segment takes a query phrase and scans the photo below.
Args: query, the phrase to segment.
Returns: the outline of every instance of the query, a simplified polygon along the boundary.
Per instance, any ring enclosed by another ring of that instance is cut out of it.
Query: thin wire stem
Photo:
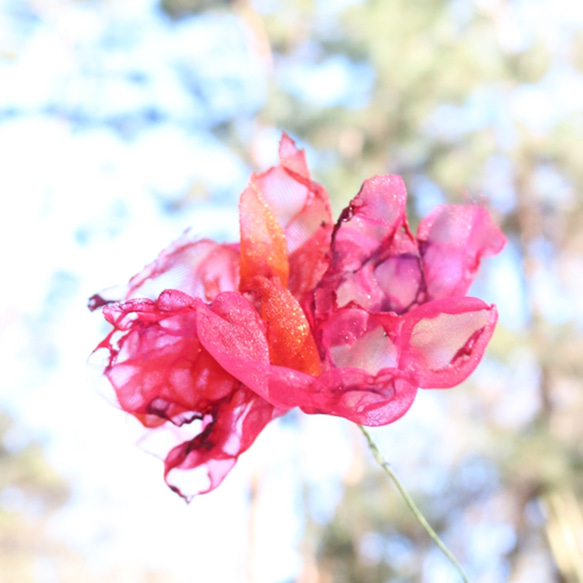
[[[369,447],[373,454],[375,459],[395,484],[401,495],[416,518],[435,543],[446,556],[459,573],[465,583],[469,583],[469,580],[460,564],[452,553],[429,524],[421,512],[404,486],[401,482],[388,462],[383,457],[376,443],[373,439],[371,435],[365,427],[358,425],[367,440]]]

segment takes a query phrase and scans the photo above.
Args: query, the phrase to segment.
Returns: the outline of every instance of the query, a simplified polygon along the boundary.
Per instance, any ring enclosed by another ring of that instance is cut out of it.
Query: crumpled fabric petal
[[[107,352],[107,364],[104,373],[115,390],[120,407],[140,420],[144,426],[158,431],[165,425],[167,435],[177,441],[165,455],[165,476],[168,484],[188,499],[193,495],[209,491],[219,485],[240,454],[247,449],[268,422],[283,412],[261,398],[221,367],[204,347],[197,334],[197,308],[201,302],[177,290],[165,290],[156,301],[147,299],[136,299],[108,305],[104,309],[104,316],[114,328],[97,348]],[[195,491],[181,491],[174,482],[180,471],[202,469]],[[183,439],[179,429],[196,421],[202,422],[200,433],[193,438]]]
[[[421,221],[418,231],[418,239],[422,253],[427,297],[431,299],[436,299],[466,294],[477,274],[482,258],[498,254],[505,245],[506,239],[497,226],[493,223],[489,214],[485,208],[473,205],[441,205]]]
[[[330,237],[333,229],[333,222],[328,194],[323,187],[311,180],[305,157],[305,152],[297,149],[290,137],[283,133],[279,150],[280,164],[260,174],[255,174],[251,177],[249,188],[258,193],[267,204],[277,218],[284,232],[289,255],[289,290],[301,301],[306,293],[312,290],[326,269]]]
[[[311,180],[304,153],[284,133],[279,147],[280,164],[260,174],[254,174],[240,198],[240,243],[220,244],[207,239],[197,240],[188,232],[121,288],[92,296],[89,308],[100,308],[113,329],[97,348],[107,355],[104,374],[114,388],[120,408],[136,417],[157,441],[167,484],[186,499],[216,488],[268,423],[296,406],[306,413],[340,416],[361,425],[376,426],[392,423],[408,412],[420,388],[449,388],[462,382],[478,365],[496,326],[496,307],[466,295],[484,257],[499,253],[506,240],[483,206],[442,205],[421,221],[415,237],[406,219],[406,188],[400,176],[377,176],[369,179],[333,225],[327,191]]]
[[[108,289],[89,298],[89,308],[93,310],[113,302],[136,298],[149,298],[155,300],[165,289],[177,289],[194,297],[200,297],[209,302],[222,291],[236,290],[239,282],[239,244],[220,244],[208,239],[196,239],[190,231],[186,231],[178,240],[161,252],[158,258],[129,280],[127,285]]]

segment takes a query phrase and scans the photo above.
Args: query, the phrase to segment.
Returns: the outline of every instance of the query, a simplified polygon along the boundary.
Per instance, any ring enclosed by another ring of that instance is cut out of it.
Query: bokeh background
[[[509,239],[503,254],[487,261],[471,293],[499,305],[500,323],[483,363],[465,385],[448,391],[423,391],[405,418],[373,434],[426,515],[477,583],[582,583],[583,574],[583,3],[563,0],[0,0],[0,360],[0,582],[5,583],[163,582],[304,583],[454,582],[457,574],[410,515],[396,491],[374,463],[359,432],[345,420],[291,413],[266,429],[217,491],[186,504],[163,485],[161,463],[135,447],[140,431],[98,394],[97,372],[85,360],[107,330],[99,315],[86,312],[86,298],[107,286],[123,283],[188,227],[219,240],[237,239],[236,203],[250,172],[274,164],[281,129],[306,149],[313,176],[329,190],[336,213],[356,194],[363,180],[377,173],[403,174],[410,193],[409,210],[412,225],[438,203],[479,199],[489,207]]]

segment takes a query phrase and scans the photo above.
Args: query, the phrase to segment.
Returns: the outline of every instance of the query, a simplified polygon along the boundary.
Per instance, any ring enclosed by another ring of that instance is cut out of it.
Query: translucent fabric
[[[506,240],[483,207],[443,205],[421,222],[416,237],[411,233],[405,215],[407,190],[399,176],[377,176],[368,181],[333,226],[326,191],[310,179],[305,156],[285,134],[280,145],[280,165],[252,177],[240,200],[240,243],[226,245],[185,235],[136,276],[112,299],[105,294],[91,297],[90,308],[100,307],[113,329],[97,348],[106,354],[105,374],[115,391],[120,408],[135,416],[154,435],[163,432],[166,483],[185,498],[215,489],[269,421],[295,406],[307,413],[335,415],[369,426],[389,424],[403,415],[411,405],[419,388],[449,388],[463,381],[480,362],[497,320],[496,308],[476,298],[465,297],[483,257],[500,251]]]

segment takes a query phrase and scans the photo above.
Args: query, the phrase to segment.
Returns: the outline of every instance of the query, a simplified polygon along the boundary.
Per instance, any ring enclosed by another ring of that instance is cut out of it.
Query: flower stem
[[[465,583],[470,583],[463,569],[455,557],[440,538],[427,521],[417,506],[404,486],[401,482],[388,462],[383,457],[376,443],[373,439],[371,435],[365,427],[358,425],[367,440],[369,447],[373,454],[375,459],[392,480],[412,512],[418,521],[435,543],[446,556],[459,573]]]

